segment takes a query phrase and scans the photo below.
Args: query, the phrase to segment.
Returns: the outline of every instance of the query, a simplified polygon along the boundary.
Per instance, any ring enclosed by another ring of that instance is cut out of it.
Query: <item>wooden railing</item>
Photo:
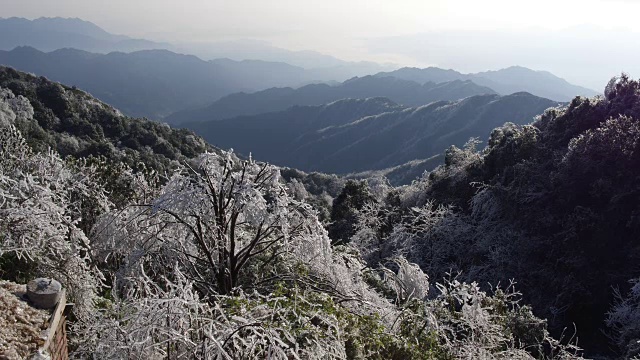
[[[68,350],[66,328],[66,322],[65,309],[67,305],[66,300],[66,291],[63,289],[59,300],[51,316],[48,329],[46,331],[46,340],[40,352],[49,354],[51,360],[68,360]]]

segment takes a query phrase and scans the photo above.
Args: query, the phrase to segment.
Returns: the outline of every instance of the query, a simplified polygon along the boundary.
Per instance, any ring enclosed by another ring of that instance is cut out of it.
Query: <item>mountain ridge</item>
[[[169,47],[169,44],[142,39],[137,39],[122,35],[112,34],[91,22],[77,18],[67,18],[55,17],[51,18],[43,17],[31,20],[24,18],[13,17],[9,18],[0,18],[0,32],[4,35],[0,40],[0,50],[10,50],[19,46],[30,46],[43,51],[51,51],[63,48],[75,48],[92,52],[104,53],[114,51],[133,51],[157,48]]]
[[[200,43],[168,43],[111,34],[94,23],[76,18],[40,18],[31,20],[24,18],[0,18],[0,32],[4,35],[0,40],[0,50],[8,51],[20,46],[30,46],[46,52],[64,48],[75,48],[91,52],[104,54],[116,51],[123,52],[131,52],[143,50],[164,49],[179,53],[192,54],[206,60],[222,58],[229,58],[236,61],[254,59],[272,62],[282,62],[309,70],[309,79],[323,81],[343,81],[349,78],[393,69],[398,67],[389,64],[383,65],[367,61],[356,62],[343,60],[332,56],[309,50],[294,51],[276,47],[268,43],[252,40],[223,41]]]
[[[418,106],[441,100],[456,100],[470,96],[488,93],[496,93],[492,89],[480,86],[470,81],[455,80],[450,82],[437,84],[433,82],[422,84],[413,81],[398,79],[391,77],[382,78],[371,76],[353,78],[335,86],[331,86],[324,84],[311,84],[296,89],[290,88],[273,88],[253,93],[239,93],[228,95],[206,107],[181,111],[170,115],[163,120],[169,123],[176,124],[187,122],[214,120],[285,110],[291,106],[300,105],[316,106],[342,99],[353,98],[385,97],[395,102],[408,106]]]
[[[231,93],[245,90],[257,90],[274,86],[294,85],[305,81],[304,69],[281,63],[273,63],[257,60],[237,62],[231,60],[206,62],[193,55],[178,54],[165,49],[143,50],[131,53],[113,52],[106,54],[96,54],[82,50],[66,48],[47,52],[43,52],[32,47],[18,47],[10,51],[0,51],[0,64],[11,66],[18,70],[25,71],[48,77],[55,81],[77,86],[132,116],[158,119],[181,109],[197,106],[203,106],[212,100]]]
[[[464,74],[452,69],[443,69],[435,67],[422,68],[406,67],[389,72],[382,72],[374,75],[380,77],[394,76],[400,79],[411,80],[419,82],[463,80],[471,80],[480,85],[489,87],[501,94],[506,95],[520,91],[527,91],[534,95],[565,102],[569,101],[578,95],[585,96],[592,96],[599,95],[596,91],[572,84],[561,78],[547,71],[534,70],[520,66],[512,66],[506,68],[475,73]]]
[[[259,160],[268,161],[277,165],[296,168],[301,170],[343,174],[392,168],[415,160],[426,159],[442,153],[451,144],[461,147],[472,137],[484,137],[495,128],[507,122],[526,124],[547,108],[557,106],[557,102],[522,92],[502,97],[496,94],[478,95],[455,101],[439,101],[418,107],[405,107],[385,98],[348,99],[318,106],[297,106],[278,112],[213,121],[188,123],[182,124],[216,146],[223,148],[233,148],[242,154],[255,153]],[[362,104],[372,105],[362,111]]]

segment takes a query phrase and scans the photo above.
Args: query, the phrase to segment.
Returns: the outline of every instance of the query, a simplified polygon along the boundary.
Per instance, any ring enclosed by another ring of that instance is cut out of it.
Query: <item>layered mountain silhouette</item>
[[[277,47],[263,41],[245,40],[222,41],[216,42],[176,44],[175,50],[193,54],[204,59],[227,58],[238,60],[245,59],[258,59],[275,62],[282,62],[308,69],[309,77],[318,80],[344,81],[355,76],[363,76],[396,69],[399,67],[392,64],[380,64],[368,61],[346,61],[330,55],[308,50],[294,51]]]
[[[456,100],[475,95],[496,93],[502,95],[507,95],[519,92],[528,92],[534,95],[560,102],[568,101],[577,95],[592,96],[598,93],[589,89],[573,85],[550,73],[542,71],[535,71],[521,67],[512,67],[500,70],[474,74],[463,74],[456,71],[432,67],[423,69],[413,68],[403,68],[395,71],[379,73],[375,75],[351,79],[337,86],[322,84],[310,85],[296,89],[288,88],[275,88],[253,93],[239,93],[226,96],[205,107],[180,111],[165,118],[167,122],[177,124],[182,122],[224,119],[244,115],[251,115],[274,111],[280,111],[295,105],[318,105],[345,98],[386,97],[400,104],[411,106],[418,106],[441,100]]]
[[[128,115],[138,117],[147,117],[157,119],[185,108],[204,105],[227,94],[245,90],[258,90],[275,86],[291,86],[305,82],[304,69],[286,64],[254,60],[236,61],[225,59],[204,61],[194,56],[177,54],[166,50],[147,50],[130,53],[115,52],[104,55],[72,49],[63,49],[46,53],[30,47],[20,47],[10,51],[0,51],[0,64],[12,67],[86,90],[99,99],[116,107]]]
[[[6,19],[0,18],[0,50],[10,50],[19,46],[30,46],[43,51],[51,51],[63,48],[74,48],[92,52],[103,53],[117,51],[132,51],[169,48],[171,44],[160,43],[142,39],[134,39],[126,36],[111,34],[94,24],[77,18],[41,18],[30,20],[22,18],[13,17]]]
[[[470,81],[456,80],[437,84],[433,82],[429,82],[422,84],[412,81],[398,79],[393,77],[382,77],[367,76],[351,79],[335,86],[324,84],[312,84],[297,89],[289,88],[274,88],[254,93],[239,93],[226,96],[204,108],[186,110],[175,113],[164,119],[168,123],[176,124],[187,122],[224,119],[244,115],[253,115],[284,110],[295,105],[320,105],[346,98],[361,99],[372,97],[385,97],[399,104],[407,106],[418,106],[441,100],[456,100],[474,95],[487,94],[496,94],[493,90],[487,87],[480,86]]]
[[[479,95],[456,101],[440,101],[419,107],[405,107],[385,98],[347,99],[320,106],[295,106],[284,111],[215,121],[188,123],[184,124],[211,143],[222,148],[231,148],[246,155],[251,153],[258,159],[307,171],[321,171],[341,174],[391,168],[418,159],[426,159],[439,154],[451,145],[463,146],[471,137],[486,137],[491,130],[507,122],[522,124],[531,122],[534,116],[559,103],[522,92],[506,96],[493,94]],[[432,162],[423,162],[431,167],[436,165]]]
[[[455,100],[469,96],[494,92],[503,95],[523,91],[558,101],[567,101],[577,94],[591,96],[595,91],[575,86],[549,73],[518,67],[473,74],[463,74],[453,70],[405,68],[389,72],[378,72],[379,66],[372,63],[352,63],[314,52],[291,52],[258,42],[222,43],[197,49],[193,44],[167,44],[111,34],[93,23],[79,19],[43,18],[33,20],[10,18],[0,20],[0,50],[0,63],[81,88],[132,116],[166,120],[172,123],[219,119],[284,110],[293,105],[318,105],[346,98],[386,97],[402,105],[417,106],[440,100]],[[209,61],[176,52],[200,54],[208,59],[220,55],[243,58],[264,54],[264,59],[289,61],[295,65],[274,61],[217,59]],[[342,81],[355,75],[360,75],[336,87],[317,83]],[[378,74],[374,76],[362,76],[363,72]]]
[[[475,73],[465,74],[452,70],[448,70],[432,67],[422,69],[405,67],[394,71],[378,73],[377,77],[387,77],[391,76],[399,79],[415,81],[420,83],[431,82],[443,82],[457,80],[470,80],[479,85],[488,87],[503,95],[507,95],[517,92],[525,91],[535,95],[558,101],[566,102],[578,95],[585,96],[593,96],[598,94],[596,91],[571,84],[565,80],[545,71],[535,71],[521,66],[514,66],[505,69]]]
[[[73,48],[95,53],[126,52],[161,49],[179,53],[191,54],[206,60],[224,58],[236,60],[258,59],[270,62],[283,62],[306,69],[306,82],[316,81],[343,81],[355,76],[361,76],[394,69],[398,66],[383,65],[372,62],[351,62],[313,51],[293,51],[276,47],[266,42],[251,40],[240,40],[213,42],[173,43],[159,42],[111,34],[93,23],[75,18],[40,18],[32,20],[14,17],[5,19],[0,17],[0,50],[11,50],[20,46],[28,46],[47,52],[65,48]],[[264,73],[269,72],[270,68],[265,68]]]

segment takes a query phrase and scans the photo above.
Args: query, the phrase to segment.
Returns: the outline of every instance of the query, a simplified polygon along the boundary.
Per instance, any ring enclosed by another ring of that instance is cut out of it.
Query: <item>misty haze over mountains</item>
[[[405,68],[384,72],[365,63],[356,64],[375,70],[372,74],[339,82],[340,77],[326,70],[341,68],[354,76],[350,63],[312,52],[292,53],[266,47],[263,43],[223,44],[226,52],[237,50],[245,56],[251,56],[251,47],[268,59],[285,58],[293,53],[292,62],[317,68],[305,68],[281,62],[220,59],[205,61],[193,55],[184,55],[171,51],[172,46],[110,34],[93,24],[79,19],[44,18],[33,20],[12,18],[0,20],[0,27],[9,35],[0,40],[0,48],[18,47],[0,53],[0,64],[8,65],[83,89],[131,116],[144,117],[188,126],[216,145],[237,150],[246,155],[250,152],[267,161],[308,170],[344,173],[369,171],[395,167],[411,161],[423,161],[436,155],[452,144],[461,146],[471,137],[484,134],[505,121],[528,122],[545,108],[579,95],[592,96],[597,92],[571,84],[549,73],[518,67],[472,74],[436,68]],[[491,100],[488,105],[477,101],[455,102],[464,98],[487,94],[509,95],[525,91],[537,96],[518,95],[519,105],[500,112],[499,121],[482,117],[488,110],[506,103],[509,96],[500,101]],[[405,120],[405,111],[375,110],[381,103],[399,109],[418,107],[439,101],[451,101],[455,103],[435,107],[438,112]],[[399,141],[396,151],[386,139],[397,139],[404,130],[397,130],[417,119],[425,122],[411,146]],[[450,117],[462,119],[456,137],[434,124],[445,120],[424,120],[442,116],[452,125]],[[372,126],[374,121],[353,108],[372,110],[369,116],[390,112],[383,127]],[[357,159],[377,148],[388,153],[385,157],[362,161],[342,161],[352,155]],[[319,127],[320,120],[312,120],[332,113],[340,123]],[[259,138],[267,128],[276,135],[264,143]],[[330,80],[330,84],[308,84],[320,79]],[[449,115],[443,115],[442,108],[451,110],[463,107]],[[317,156],[331,148],[334,155]],[[430,169],[439,163],[430,160],[426,166]],[[209,121],[231,119],[225,122],[213,123]],[[340,142],[348,146],[340,151]],[[256,130],[255,136],[246,136]],[[340,99],[355,99],[344,102]]]
[[[214,43],[197,43],[173,44],[156,42],[143,39],[133,39],[127,36],[110,34],[93,23],[79,19],[51,18],[41,18],[30,20],[19,18],[0,19],[0,33],[7,34],[0,39],[0,50],[11,50],[19,46],[30,46],[45,52],[66,48],[72,48],[96,53],[125,52],[161,49],[179,53],[195,55],[205,60],[228,58],[235,60],[251,60],[258,59],[270,62],[284,62],[310,71],[306,81],[342,81],[352,77],[366,75],[395,68],[390,65],[381,65],[371,62],[349,62],[312,51],[291,51],[271,46],[263,42],[246,40],[242,41],[230,41]]]
[[[121,35],[114,35],[107,32],[93,23],[76,18],[40,18],[32,20],[15,17],[11,18],[0,18],[0,31],[3,35],[0,39],[0,50],[11,50],[16,47],[23,46],[31,46],[43,51],[48,52],[63,48],[73,48],[93,52],[103,53],[117,51],[123,51],[128,52],[132,51],[164,48],[171,45],[140,39],[134,39]]]
[[[373,53],[389,53],[400,54],[415,60],[435,64],[443,64],[462,72],[475,72],[479,69],[494,69],[518,65],[549,71],[569,81],[598,91],[603,87],[610,76],[624,71],[636,77],[640,70],[635,60],[640,56],[640,37],[637,29],[633,31],[629,29],[627,24],[614,21],[615,25],[607,27],[583,24],[568,25],[560,19],[556,23],[553,30],[539,26],[533,26],[510,31],[504,31],[497,28],[471,30],[467,29],[452,29],[378,38],[367,41],[368,49]],[[610,9],[615,9],[625,5],[637,6],[639,2],[632,0],[603,0],[600,4],[608,4]],[[580,10],[576,7],[576,14],[594,10],[593,6],[584,5],[586,8]],[[551,7],[571,6],[567,0]],[[612,58],[618,59],[612,62]]]

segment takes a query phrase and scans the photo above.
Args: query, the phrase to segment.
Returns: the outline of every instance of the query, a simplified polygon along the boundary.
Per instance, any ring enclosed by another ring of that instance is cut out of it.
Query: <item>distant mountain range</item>
[[[354,62],[346,61],[327,55],[312,51],[292,51],[276,47],[264,42],[252,40],[244,40],[198,43],[170,43],[131,38],[127,36],[111,34],[93,23],[75,18],[40,18],[32,20],[14,17],[12,18],[0,18],[0,50],[11,50],[19,46],[29,46],[45,52],[66,48],[72,48],[95,53],[126,52],[161,49],[179,53],[191,54],[206,60],[224,58],[240,61],[258,59],[271,62],[283,62],[308,70],[307,81],[343,81],[352,77],[366,75],[398,68],[393,65],[383,65],[372,62]]]
[[[79,87],[131,116],[159,119],[179,110],[196,106],[203,106],[225,95],[240,91],[253,91],[276,86],[296,86],[308,81],[304,69],[286,64],[254,60],[236,61],[225,59],[204,61],[194,56],[177,54],[166,50],[147,50],[130,53],[115,52],[104,55],[72,49],[63,49],[45,53],[30,47],[20,47],[10,51],[0,51],[0,64],[11,66],[18,70],[29,72],[48,77],[52,80]]]
[[[317,171],[344,174],[348,173],[391,168],[414,160],[427,159],[441,153],[451,145],[463,146],[471,137],[485,138],[494,128],[508,122],[523,124],[531,122],[534,116],[559,103],[523,92],[505,96],[491,94],[474,96],[458,101],[441,101],[415,108],[406,107],[384,98],[354,99],[342,100],[320,106],[295,106],[285,111],[223,120],[183,124],[220,148],[232,148],[245,155],[252,153],[257,159],[307,171]],[[425,166],[434,167],[438,163],[433,161],[422,161]]]
[[[440,100],[455,100],[474,95],[493,93],[504,95],[524,91],[557,101],[568,101],[576,95],[595,96],[595,91],[573,85],[549,73],[517,67],[474,74],[463,74],[453,70],[404,68],[380,73],[384,67],[374,63],[345,61],[311,51],[290,51],[273,47],[263,42],[241,41],[212,44],[167,44],[112,34],[90,22],[79,19],[45,18],[30,20],[19,18],[0,19],[0,58],[0,63],[81,88],[131,116],[144,117],[176,123],[220,119],[284,110],[293,105],[319,105],[345,98],[386,97],[402,105],[417,106]],[[182,55],[175,51],[202,55],[206,59],[219,55],[241,58],[252,57],[279,61],[218,59],[207,61],[192,55]]]
[[[511,94],[516,92],[525,91],[538,96],[560,101],[568,101],[577,96],[595,96],[599,92],[571,84],[565,80],[545,71],[535,71],[524,67],[514,66],[505,69],[469,74],[465,74],[452,70],[448,70],[432,67],[422,69],[405,67],[394,71],[377,73],[377,77],[387,77],[391,76],[400,79],[415,81],[420,83],[431,82],[444,82],[456,80],[470,80],[479,85],[488,87],[503,95]]]
[[[411,106],[418,106],[441,100],[456,100],[475,95],[486,94],[494,94],[507,95],[519,92],[528,92],[534,95],[562,102],[568,101],[577,95],[594,96],[597,92],[570,84],[564,80],[547,72],[536,71],[521,67],[515,67],[475,74],[463,74],[456,71],[431,67],[423,69],[413,68],[404,68],[390,72],[384,72],[371,76],[351,79],[338,86],[318,85],[311,85],[295,89],[288,88],[270,89],[254,93],[239,93],[226,96],[206,107],[180,111],[165,118],[166,122],[175,124],[188,121],[199,121],[223,119],[244,115],[252,115],[267,112],[284,110],[293,105],[318,105],[344,98],[386,97],[400,104]]]
[[[359,78],[354,78],[336,86],[330,86],[326,84],[312,84],[297,89],[289,88],[274,88],[254,93],[238,93],[226,96],[206,107],[178,112],[164,119],[167,123],[176,124],[187,122],[225,119],[243,115],[251,115],[284,110],[295,105],[320,105],[342,99],[361,99],[373,97],[385,97],[399,104],[407,106],[418,106],[441,100],[456,100],[475,95],[486,94],[496,94],[493,90],[487,87],[480,86],[470,81],[455,80],[438,84],[431,82],[422,84],[412,81],[399,79],[392,77],[382,77],[367,76]]]
[[[30,20],[22,18],[14,17],[10,18],[0,18],[0,33],[4,35],[0,39],[0,50],[11,50],[19,46],[30,46],[46,52],[57,50],[63,48],[73,48],[93,52],[104,53],[116,51],[121,51],[125,52],[154,49],[166,49],[172,45],[165,43],[160,43],[142,39],[134,39],[126,36],[110,34],[93,23],[76,18],[41,18]]]
[[[356,76],[362,76],[397,69],[395,64],[380,64],[368,61],[347,61],[311,50],[293,51],[276,47],[264,41],[250,40],[227,41],[198,43],[189,43],[177,44],[174,50],[180,52],[194,54],[204,59],[227,58],[238,60],[247,59],[258,59],[276,62],[283,62],[309,70],[312,77],[318,80],[326,80],[343,81]]]

